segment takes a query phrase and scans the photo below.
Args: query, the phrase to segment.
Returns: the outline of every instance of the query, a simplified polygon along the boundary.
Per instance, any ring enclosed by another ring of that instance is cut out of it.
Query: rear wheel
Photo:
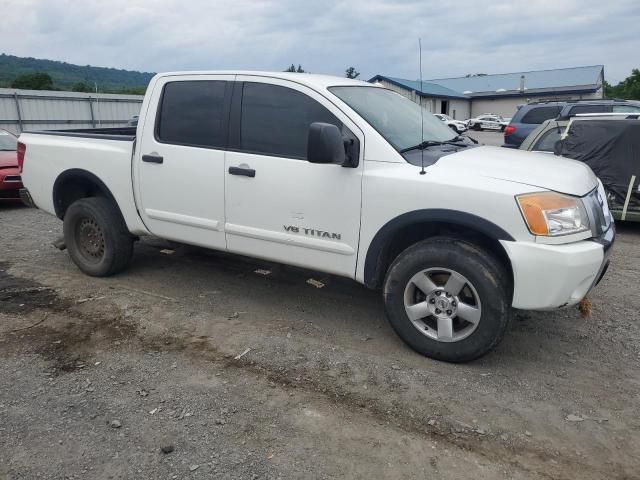
[[[65,214],[63,227],[65,243],[72,259],[81,271],[92,276],[108,276],[124,269],[130,262],[133,251],[133,240],[117,207],[108,199],[101,197],[92,197],[78,200],[71,205]]]
[[[509,277],[501,263],[487,252],[468,242],[451,238],[438,237],[420,242],[410,247],[398,256],[390,268],[385,279],[384,292],[386,313],[394,330],[412,348],[422,354],[436,359],[454,362],[470,361],[487,353],[499,343],[505,332],[511,317]]]

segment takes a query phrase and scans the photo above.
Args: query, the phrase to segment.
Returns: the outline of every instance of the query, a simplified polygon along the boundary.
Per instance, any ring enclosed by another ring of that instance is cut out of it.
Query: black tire
[[[472,128],[473,128],[473,130],[477,131],[481,131],[482,129],[481,125],[477,123],[475,123]]]
[[[386,313],[391,325],[404,342],[416,351],[431,358],[451,362],[467,362],[483,356],[497,346],[503,337],[511,318],[511,284],[505,267],[492,255],[472,243],[454,238],[437,237],[419,242],[408,248],[397,257],[387,272],[384,284],[384,297]],[[409,318],[405,309],[405,289],[413,276],[421,271],[430,268],[440,268],[449,269],[459,273],[468,279],[475,289],[481,303],[481,313],[475,329],[465,338],[452,342],[444,342],[431,338],[419,330]]]
[[[126,268],[130,262],[133,251],[133,240],[117,207],[112,201],[102,197],[90,197],[75,201],[67,210],[64,217],[63,229],[66,246],[70,256],[79,269],[87,275],[99,277],[112,275]]]

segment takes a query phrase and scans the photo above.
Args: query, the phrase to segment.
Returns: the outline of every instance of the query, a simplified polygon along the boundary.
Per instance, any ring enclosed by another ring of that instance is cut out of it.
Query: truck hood
[[[590,168],[582,162],[547,154],[523,151],[498,147],[484,146],[475,148],[470,148],[442,157],[434,166],[438,168],[451,169],[458,172],[513,182],[576,196],[583,196],[589,192],[597,186],[597,178]]]

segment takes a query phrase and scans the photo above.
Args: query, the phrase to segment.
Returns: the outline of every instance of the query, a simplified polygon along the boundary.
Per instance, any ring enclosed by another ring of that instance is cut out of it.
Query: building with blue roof
[[[466,119],[486,113],[494,113],[507,117],[511,117],[519,105],[535,101],[593,99],[604,98],[604,65],[578,67],[498,74],[479,74],[462,77],[433,79],[423,81],[409,80],[381,75],[374,76],[369,82],[380,83],[422,105],[425,109],[433,113],[445,113],[457,119]]]

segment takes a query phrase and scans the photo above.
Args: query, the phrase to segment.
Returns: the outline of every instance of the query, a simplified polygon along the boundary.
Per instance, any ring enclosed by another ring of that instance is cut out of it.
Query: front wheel
[[[439,237],[420,242],[410,247],[399,255],[388,270],[384,286],[384,297],[387,316],[393,328],[410,347],[428,357],[451,362],[465,362],[478,358],[493,349],[502,339],[511,318],[510,297],[510,280],[503,265],[489,253],[466,241],[450,238]]]
[[[65,213],[63,227],[64,237],[68,252],[74,262],[80,270],[89,275],[99,277],[111,275],[124,269],[130,262],[133,250],[133,240],[119,211],[112,201],[102,197],[93,197],[76,200]]]
[[[481,125],[478,123],[474,124],[473,123],[472,129],[473,127],[473,130],[477,131],[481,131],[482,129]]]

